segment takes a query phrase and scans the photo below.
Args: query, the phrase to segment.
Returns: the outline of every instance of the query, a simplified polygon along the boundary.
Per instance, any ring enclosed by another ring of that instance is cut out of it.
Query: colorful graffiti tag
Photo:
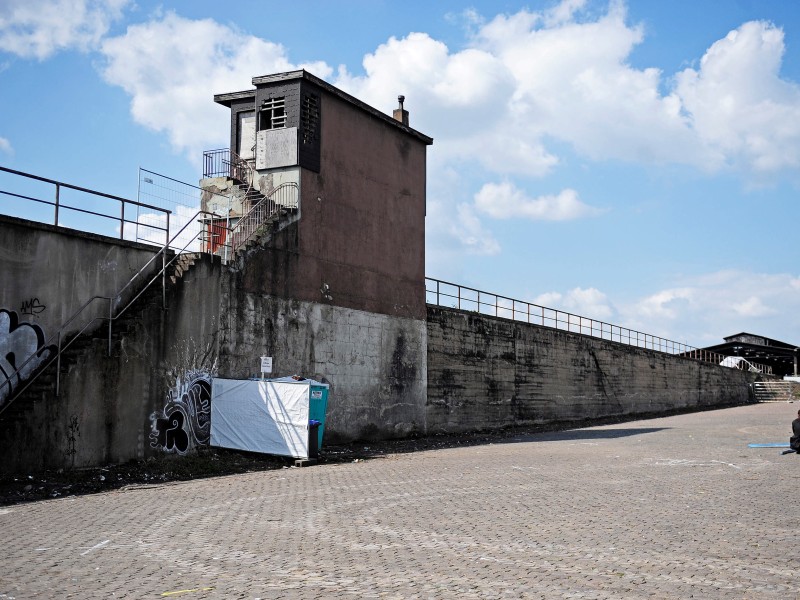
[[[177,379],[175,388],[168,392],[163,410],[154,412],[150,418],[151,422],[150,443],[151,447],[160,448],[167,452],[183,454],[198,446],[207,445],[210,440],[211,388],[211,374],[207,371],[188,371],[184,376]]]
[[[16,312],[0,308],[0,408],[4,405],[21,383],[28,379],[51,358],[55,355],[56,349],[54,345],[45,346],[45,334],[39,325],[27,322],[20,322]]]

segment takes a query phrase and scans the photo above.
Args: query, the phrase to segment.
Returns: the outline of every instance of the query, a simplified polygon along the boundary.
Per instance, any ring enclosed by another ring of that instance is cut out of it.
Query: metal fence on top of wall
[[[426,303],[434,305],[473,311],[481,314],[509,319],[553,328],[646,349],[717,364],[731,364],[727,356],[711,352],[682,343],[617,325],[524,301],[518,300],[456,284],[426,277]],[[762,373],[772,374],[772,366],[739,361],[735,366],[741,369],[747,369],[750,365]]]
[[[201,208],[204,194],[206,199],[204,210],[216,212],[222,216],[227,215],[230,208],[231,199],[229,195],[218,194],[146,169],[139,168],[138,199],[151,205],[171,210],[170,239],[185,226],[187,228],[169,243],[174,250],[194,252],[207,250],[208,221],[199,219],[197,213]],[[137,222],[149,227],[163,219],[161,215],[146,211],[140,211],[137,215]],[[151,242],[147,227],[141,230],[137,229],[136,241]],[[188,222],[193,219],[197,220],[194,224]]]

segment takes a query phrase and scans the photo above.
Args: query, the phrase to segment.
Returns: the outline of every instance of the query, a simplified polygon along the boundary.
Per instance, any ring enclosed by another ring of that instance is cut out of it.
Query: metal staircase
[[[234,255],[249,244],[254,243],[263,235],[269,232],[271,225],[279,221],[282,216],[297,210],[298,204],[299,188],[295,182],[281,184],[275,188],[266,197],[251,187],[248,190],[249,197],[256,201],[250,210],[231,228],[230,235],[231,249]]]
[[[275,231],[282,217],[296,212],[299,207],[299,185],[294,182],[283,183],[263,194],[256,184],[257,174],[250,163],[229,149],[204,151],[204,178],[223,177],[230,180],[236,189],[235,196],[241,199],[242,215],[229,231],[229,236],[224,244],[234,256],[245,248],[256,243],[264,235]]]
[[[21,364],[12,364],[13,372],[1,371],[6,380],[0,379],[0,419],[8,420],[16,410],[7,410],[23,395],[36,398],[52,392],[59,395],[61,371],[80,359],[82,353],[104,351],[110,356],[114,340],[119,341],[135,322],[131,310],[132,306],[143,307],[159,302],[165,310],[168,287],[176,285],[198,260],[227,260],[229,250],[235,256],[256,243],[265,235],[275,232],[288,223],[281,218],[298,210],[299,188],[296,183],[283,183],[264,196],[254,184],[255,173],[247,162],[231,154],[233,159],[226,164],[226,176],[233,180],[249,210],[226,232],[225,255],[211,251],[210,237],[214,234],[205,224],[224,222],[225,216],[202,210],[197,211],[176,234],[169,238],[169,219],[164,230],[167,234],[163,247],[113,296],[92,296],[40,346],[40,352],[20,358]],[[186,250],[199,239],[203,252],[197,254]],[[197,236],[189,228],[199,224],[201,231]],[[157,207],[138,203],[149,209],[162,210]],[[190,241],[180,246],[187,233]]]

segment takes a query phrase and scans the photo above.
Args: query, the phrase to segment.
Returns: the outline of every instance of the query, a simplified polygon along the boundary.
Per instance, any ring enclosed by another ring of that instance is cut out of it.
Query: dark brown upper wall
[[[301,186],[302,198],[299,241],[302,253],[318,260],[320,282],[308,282],[318,288],[323,281],[330,285],[334,302],[344,306],[388,314],[401,314],[418,318],[425,318],[424,276],[426,144],[326,93],[322,103],[321,164],[320,174],[303,171]]]
[[[301,172],[301,216],[296,224],[278,233],[267,248],[247,260],[243,281],[246,287],[284,297],[332,304],[364,311],[423,319],[426,315],[424,279],[426,152],[430,139],[355,104],[345,95],[318,87],[320,94],[320,173],[303,168]],[[329,300],[321,291],[327,283]]]

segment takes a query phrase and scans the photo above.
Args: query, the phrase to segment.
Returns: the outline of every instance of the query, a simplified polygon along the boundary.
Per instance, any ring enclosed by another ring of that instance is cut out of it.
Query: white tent
[[[283,381],[233,380],[214,378],[212,384],[210,445],[228,448],[308,459],[309,443],[308,436],[310,380],[287,382]]]

